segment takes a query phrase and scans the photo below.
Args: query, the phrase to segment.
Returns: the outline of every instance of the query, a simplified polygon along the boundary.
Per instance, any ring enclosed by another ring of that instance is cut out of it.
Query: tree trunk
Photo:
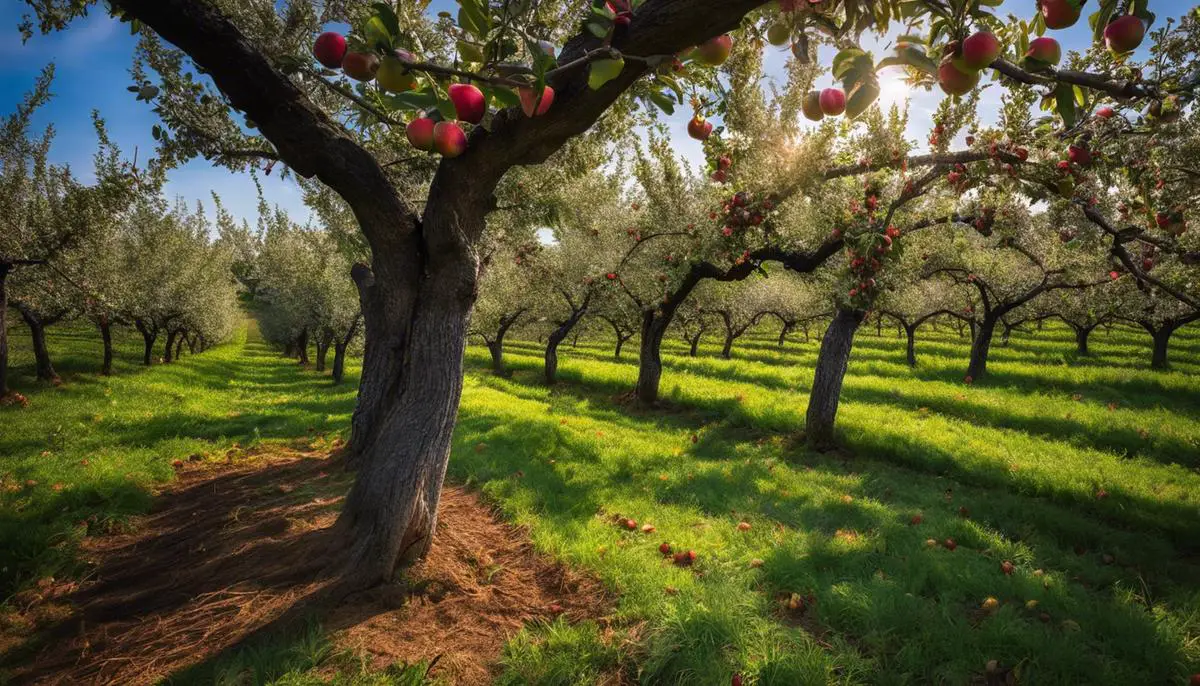
[[[689,355],[692,357],[698,357],[698,346],[703,334],[703,330],[697,332],[694,336],[689,339],[690,348],[689,349]]]
[[[181,359],[182,353],[182,349],[185,341],[187,337],[187,331],[182,331],[178,337],[175,346],[175,352],[174,350],[175,359],[177,360]]]
[[[1091,327],[1073,327],[1074,329],[1077,346],[1077,354],[1085,356],[1089,354],[1089,336],[1093,328]]]
[[[135,326],[143,337],[144,346],[143,355],[143,365],[148,366],[152,365],[153,349],[157,336],[157,330],[146,326],[144,322],[140,319],[135,321]]]
[[[632,333],[625,335],[618,333],[614,353],[615,359],[620,359],[623,347],[628,340],[632,338]]]
[[[0,263],[0,398],[7,396],[10,391],[8,384],[8,327],[7,314],[8,308],[7,277],[12,267],[6,263]]]
[[[437,510],[461,394],[467,325],[476,290],[477,260],[468,247],[443,248],[421,274],[416,293],[408,297],[409,311],[399,313],[408,324],[401,340],[368,339],[368,344],[389,347],[403,341],[402,347],[388,351],[401,365],[394,377],[383,381],[381,387],[391,389],[385,411],[369,442],[362,445],[357,456],[358,472],[339,519],[340,540],[350,544],[349,554],[338,555],[350,588],[390,580],[398,566],[419,559],[428,552],[436,525]],[[449,227],[434,224],[443,217],[429,214],[424,225],[430,235],[454,235]],[[378,373],[378,368],[364,367],[363,377]],[[384,409],[380,404],[369,410]]]
[[[303,329],[296,340],[296,348],[298,356],[298,364],[302,366],[308,366],[311,362],[308,354],[309,342],[309,334],[307,329]]]
[[[903,327],[907,340],[906,347],[906,358],[908,366],[915,367],[917,363],[915,352],[915,341],[916,325],[904,324]]]
[[[1011,333],[1014,327],[1010,325],[1006,322],[1002,322],[1002,326],[1003,330],[1001,343],[1002,347],[1007,347],[1010,341]]]
[[[731,359],[731,352],[735,337],[733,331],[727,328],[722,350],[722,357],[725,359]]]
[[[881,314],[876,319],[876,337],[882,337],[882,323],[883,319]]]
[[[196,341],[198,337],[194,336],[188,336],[186,339],[186,343],[190,354],[195,354],[197,349]]]
[[[793,327],[793,325],[789,323],[784,323],[781,328],[781,330],[778,339],[778,347],[783,348],[786,342],[786,337]]]
[[[853,338],[865,315],[864,311],[839,309],[826,331],[821,346],[816,366],[806,417],[806,438],[809,445],[818,450],[826,450],[834,445],[834,428],[840,395],[851,351]]]
[[[326,368],[326,363],[328,351],[333,341],[333,336],[332,332],[325,332],[317,339],[316,346],[316,358],[315,371],[322,374]]]
[[[334,356],[331,373],[332,381],[335,385],[341,383],[344,377],[344,373],[345,357],[347,345],[340,341],[334,342]]]
[[[974,381],[981,379],[986,374],[987,360],[994,331],[997,320],[986,316],[977,328],[972,344],[970,361],[966,376]]]
[[[553,385],[556,381],[556,376],[558,363],[557,350],[560,343],[565,340],[585,314],[587,310],[586,300],[578,310],[573,310],[569,318],[558,326],[550,335],[548,339],[544,357],[544,370],[545,380],[548,385]]]
[[[802,326],[804,337],[804,342],[806,343],[810,342],[810,332],[809,325],[806,321]]]
[[[1040,319],[1037,322],[1037,330],[1042,332],[1043,328],[1044,320]]]
[[[111,330],[111,321],[107,314],[102,314],[97,318],[96,322],[102,337],[103,351],[103,359],[100,374],[108,377],[112,373],[113,349]]]
[[[168,330],[164,348],[163,359],[163,363],[171,363],[174,361],[173,352],[175,345],[176,338],[178,334],[178,330]]]
[[[39,380],[57,384],[61,381],[54,369],[49,354],[45,337],[45,325],[30,308],[18,306],[19,311],[30,330],[36,365],[36,375]]]
[[[661,352],[661,343],[671,318],[665,313],[656,315],[654,310],[648,310],[643,313],[638,378],[635,393],[639,402],[649,405],[657,402],[659,386],[662,371]],[[675,309],[670,307],[669,312],[673,316]]]
[[[486,344],[491,355],[492,365],[492,369],[495,374],[503,376],[505,373],[503,358],[503,336],[493,341],[487,341]]]
[[[1162,327],[1153,333],[1153,344],[1151,368],[1156,369],[1164,369],[1168,368],[1168,351],[1169,341],[1174,331],[1174,327],[1165,323]]]
[[[978,329],[977,322],[973,319],[969,321],[970,333],[970,337],[973,343],[977,339]],[[993,326],[994,329],[994,323]]]
[[[284,344],[282,356],[286,358],[293,358],[297,356],[295,339],[290,339]]]

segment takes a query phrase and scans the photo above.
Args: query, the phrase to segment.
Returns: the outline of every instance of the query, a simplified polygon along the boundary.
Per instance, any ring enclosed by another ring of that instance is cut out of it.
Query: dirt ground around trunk
[[[275,448],[249,459],[188,462],[179,467],[179,478],[159,494],[154,510],[134,524],[133,533],[86,538],[84,553],[93,569],[82,582],[45,581],[15,599],[16,615],[6,618],[0,651],[21,658],[9,674],[14,683],[149,684],[173,676],[193,674],[254,640],[288,631],[313,616],[306,604],[329,582],[319,574],[329,561],[322,553],[352,477],[324,453]],[[378,669],[394,664],[436,660],[429,674],[455,684],[483,684],[493,680],[504,643],[529,622],[564,616],[570,621],[593,619],[605,625],[613,600],[601,584],[535,553],[525,531],[502,522],[473,492],[449,485],[442,494],[438,526],[430,556],[407,572],[403,586],[355,595],[315,617],[339,649],[352,651]]]

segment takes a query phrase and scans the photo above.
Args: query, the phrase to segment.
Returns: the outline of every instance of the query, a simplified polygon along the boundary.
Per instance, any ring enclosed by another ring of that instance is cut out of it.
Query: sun
[[[885,106],[895,104],[901,104],[907,102],[910,96],[911,89],[900,74],[889,74],[880,81],[881,90],[878,101],[881,106]]]

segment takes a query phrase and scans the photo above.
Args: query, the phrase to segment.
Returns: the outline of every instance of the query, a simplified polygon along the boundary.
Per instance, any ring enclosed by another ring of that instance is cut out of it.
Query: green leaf
[[[371,5],[375,11],[375,16],[379,18],[388,32],[390,36],[397,37],[401,35],[401,31],[398,18],[390,4],[381,2],[376,2]]]
[[[481,0],[459,0],[460,8],[458,19],[459,26],[480,40],[485,42],[491,25],[490,16]]]
[[[608,82],[617,77],[623,69],[624,63],[623,57],[616,59],[603,59],[592,62],[590,66],[588,81],[589,88],[593,90],[598,90]]]
[[[485,62],[483,46],[477,43],[460,40],[456,44],[458,52],[462,59],[468,62],[472,62],[481,63]]]
[[[669,115],[673,114],[675,110],[675,103],[673,99],[665,93],[657,91],[651,91],[648,95],[649,99],[660,109]]]
[[[831,67],[831,72],[834,78],[838,80],[843,79],[846,72],[853,68],[854,60],[861,56],[865,56],[865,52],[857,48],[848,48],[839,52],[833,59]]]
[[[390,50],[393,46],[392,44],[393,36],[388,30],[384,22],[377,16],[373,16],[368,20],[364,31],[366,39],[373,47],[377,47],[386,50]]]
[[[585,26],[589,32],[593,34],[595,37],[603,39],[608,35],[610,23],[609,24],[594,20],[586,22]]]
[[[872,78],[864,80],[854,86],[848,93],[845,115],[851,119],[856,118],[864,112],[873,104],[880,94],[879,83]]]
[[[521,105],[519,95],[513,90],[508,88],[498,87],[487,91],[492,97],[504,107],[516,107]]]
[[[1102,1],[1097,11],[1088,16],[1089,25],[1093,32],[1093,40],[1098,42],[1102,40],[1104,30],[1116,10],[1117,0],[1102,0]]]
[[[1074,89],[1070,84],[1060,83],[1055,90],[1056,109],[1067,128],[1074,127],[1076,120],[1076,113],[1074,93]]]
[[[381,98],[391,109],[400,110],[426,110],[436,108],[438,104],[438,98],[434,92],[427,90],[421,91],[409,91],[393,94],[389,93],[381,94]]]
[[[914,67],[920,71],[931,76],[936,76],[938,65],[921,50],[914,48],[902,48],[896,50],[896,55],[885,58],[876,65],[876,73],[886,67],[901,65]]]

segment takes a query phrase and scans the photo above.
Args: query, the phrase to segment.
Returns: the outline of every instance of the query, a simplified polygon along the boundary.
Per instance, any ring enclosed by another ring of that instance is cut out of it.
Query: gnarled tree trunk
[[[812,448],[825,451],[834,445],[834,428],[841,390],[847,369],[854,335],[865,317],[864,311],[839,309],[825,333],[818,357],[806,417],[806,440]]]
[[[309,333],[307,328],[302,329],[296,340],[296,349],[298,357],[298,364],[302,366],[307,366],[311,363],[308,352],[309,344]]]
[[[986,316],[978,326],[973,339],[970,360],[966,376],[974,380],[980,380],[986,372],[988,356],[990,351],[990,346],[998,318]]]
[[[182,350],[188,335],[186,331],[181,331],[176,341],[174,354],[176,360],[180,359],[182,355]]]
[[[544,373],[546,384],[553,385],[556,381],[556,376],[558,364],[557,348],[561,342],[565,340],[587,311],[586,304],[584,306],[576,310],[549,335],[544,356]]]
[[[178,334],[178,329],[168,329],[164,348],[163,359],[164,363],[170,363],[174,361],[173,353],[175,346],[176,338]]]
[[[794,324],[790,323],[784,323],[781,328],[778,338],[778,347],[783,348],[786,342],[786,337],[790,331],[794,328]]]
[[[31,308],[18,303],[17,308],[26,324],[30,330],[33,350],[35,355],[36,375],[39,380],[56,384],[61,382],[60,378],[54,369],[48,350],[45,335],[46,322],[41,319]]]
[[[638,400],[644,404],[653,404],[657,402],[662,369],[661,352],[661,345],[663,337],[675,312],[675,306],[665,307],[661,313],[654,310],[646,310],[643,314],[639,363],[639,373],[635,393]]]
[[[698,346],[703,334],[703,329],[701,329],[693,336],[688,340],[689,344],[689,356],[694,357],[698,357]]]

